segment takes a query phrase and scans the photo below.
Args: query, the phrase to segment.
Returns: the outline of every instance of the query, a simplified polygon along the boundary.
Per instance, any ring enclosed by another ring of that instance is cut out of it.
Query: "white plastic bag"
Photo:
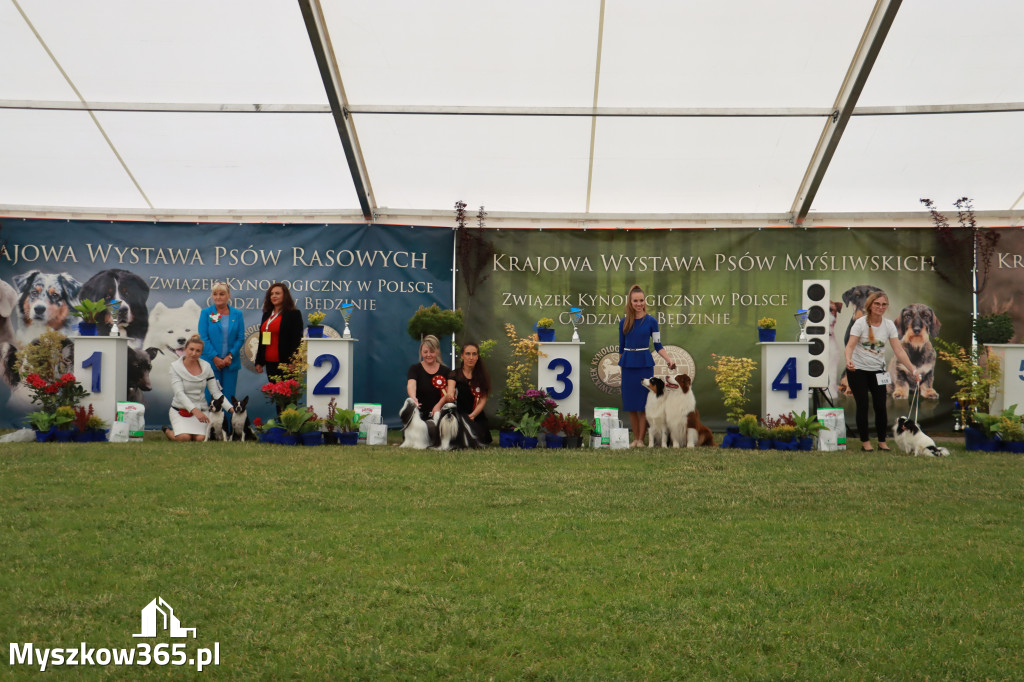
[[[118,401],[116,405],[116,412],[115,421],[112,425],[109,441],[114,442],[142,442],[144,438],[145,424],[145,406],[140,403]],[[127,431],[127,438],[124,437],[123,431]],[[125,426],[119,427],[119,423]]]
[[[612,449],[624,449],[629,448],[630,444],[629,437],[629,428],[615,427],[610,429],[609,447]]]

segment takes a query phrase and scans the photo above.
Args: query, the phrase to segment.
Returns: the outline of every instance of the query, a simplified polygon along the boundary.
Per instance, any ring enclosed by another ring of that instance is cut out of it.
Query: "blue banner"
[[[239,397],[249,395],[250,416],[272,417],[273,409],[260,393],[266,375],[255,373],[251,359],[266,290],[274,282],[285,282],[303,316],[316,309],[326,312],[324,324],[341,334],[345,324],[338,309],[347,302],[356,306],[350,326],[356,342],[353,393],[356,402],[381,403],[386,422],[397,424],[397,412],[405,396],[406,368],[418,360],[418,345],[406,332],[409,319],[421,305],[451,307],[453,231],[447,228],[349,224],[289,225],[201,223],[197,224],[4,219],[0,314],[0,338],[5,370],[0,386],[0,425],[21,426],[23,415],[34,409],[11,376],[14,352],[50,328],[74,336],[77,320],[69,314],[69,307],[90,296],[104,276],[118,270],[122,299],[145,311],[143,323],[127,329],[134,349],[129,362],[153,355],[150,368],[130,372],[136,395],[141,395],[150,428],[166,423],[171,394],[168,370],[188,336],[196,332],[200,310],[211,304],[210,286],[219,279],[228,282],[232,306],[243,311],[247,339],[238,386]]]

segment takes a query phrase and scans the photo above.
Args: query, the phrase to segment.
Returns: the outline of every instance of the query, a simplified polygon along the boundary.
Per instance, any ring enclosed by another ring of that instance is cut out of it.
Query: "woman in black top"
[[[467,342],[463,347],[460,357],[462,361],[461,366],[449,374],[448,387],[448,400],[456,403],[459,412],[467,417],[473,426],[476,438],[482,444],[486,445],[492,442],[488,421],[484,410],[490,390],[489,376],[479,356],[479,345],[473,342]]]
[[[271,285],[267,291],[263,307],[263,314],[259,331],[258,347],[254,362],[257,373],[262,373],[265,365],[268,377],[272,382],[278,378],[280,365],[288,363],[302,341],[303,327],[302,313],[296,308],[287,286],[283,283],[278,282]]]
[[[410,366],[407,375],[407,395],[416,401],[424,420],[428,419],[437,413],[446,401],[447,381],[450,369],[439,361],[440,342],[434,335],[427,335],[421,340],[420,351],[421,361]]]

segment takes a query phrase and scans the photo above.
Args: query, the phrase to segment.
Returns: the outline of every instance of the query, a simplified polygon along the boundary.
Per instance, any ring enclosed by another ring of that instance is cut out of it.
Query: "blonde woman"
[[[438,413],[446,400],[448,385],[448,377],[451,372],[450,368],[440,362],[440,343],[436,336],[428,335],[423,337],[420,344],[420,362],[412,364],[407,373],[407,395],[415,400],[424,419],[430,418]]]
[[[920,373],[913,365],[902,346],[895,324],[884,316],[889,306],[889,298],[883,290],[871,292],[865,303],[866,314],[856,320],[851,328],[849,340],[845,350],[848,383],[854,396],[856,407],[856,421],[863,451],[873,451],[868,424],[868,403],[869,395],[874,407],[875,423],[879,450],[886,451],[890,449],[886,444],[887,428],[887,387],[891,380],[886,368],[885,351],[886,342],[891,346],[898,361],[920,381]]]
[[[163,431],[168,439],[179,442],[192,441],[205,441],[209,428],[209,419],[204,411],[207,405],[203,394],[207,389],[215,400],[223,395],[220,386],[215,377],[211,365],[202,358],[204,344],[199,334],[193,334],[186,344],[184,356],[172,363],[169,370],[173,395],[169,412],[170,426],[164,426]],[[230,405],[226,405],[225,410],[230,412]]]
[[[676,366],[663,347],[657,320],[648,314],[645,293],[637,283],[631,287],[628,294],[623,318],[619,325],[619,365],[621,369],[621,391],[624,411],[628,414],[634,439],[631,446],[642,448],[647,426],[645,414],[647,390],[641,383],[643,379],[653,377],[655,363],[650,350],[650,345],[653,340],[654,349],[666,362],[670,371],[675,371]]]
[[[241,310],[230,307],[231,292],[226,282],[221,281],[214,284],[211,289],[211,305],[201,311],[198,326],[198,332],[204,343],[204,350],[202,358],[212,365],[214,374],[226,396],[235,396],[239,371],[241,367],[241,350],[245,337],[244,321]]]

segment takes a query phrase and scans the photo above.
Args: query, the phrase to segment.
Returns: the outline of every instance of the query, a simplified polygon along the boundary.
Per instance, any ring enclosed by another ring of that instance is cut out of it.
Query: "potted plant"
[[[746,414],[745,406],[750,385],[751,376],[758,364],[752,359],[721,355],[711,353],[714,363],[707,368],[715,374],[715,382],[722,395],[723,403],[726,408],[728,421],[737,422]],[[734,433],[738,433],[738,427],[726,427]]]
[[[111,309],[106,300],[102,299],[95,301],[88,299],[81,299],[79,303],[72,307],[73,314],[83,320],[79,324],[79,334],[82,336],[97,336],[97,324],[101,316]]]
[[[45,442],[53,439],[54,425],[54,414],[41,410],[26,415],[25,419],[35,432],[37,442]]]
[[[788,424],[781,424],[772,428],[772,436],[775,449],[780,450],[796,450],[798,446],[796,438],[796,427]]]
[[[758,437],[760,436],[762,430],[757,416],[752,414],[745,414],[738,422],[739,434],[731,434],[733,437],[728,447],[732,447],[740,449],[752,449],[756,447]],[[723,441],[723,447],[726,447],[724,440]]]
[[[307,334],[308,338],[324,338],[324,329],[322,325],[325,318],[325,313],[321,311],[314,311],[309,313],[307,317],[308,321]]]
[[[555,338],[555,332],[553,328],[554,322],[552,318],[545,317],[538,320],[535,328],[537,332],[539,341],[544,342],[552,342]]]
[[[581,448],[585,435],[592,430],[592,425],[588,420],[579,418],[577,414],[568,414],[564,416],[562,429],[565,434],[565,439],[564,446],[567,448]]]
[[[1016,453],[1024,453],[1024,428],[1020,416],[1016,414],[1016,404],[1009,407],[1000,414],[997,421],[992,425],[991,430],[997,434],[1005,450]]]
[[[335,409],[330,418],[331,425],[338,430],[337,441],[339,445],[356,445],[358,442],[358,424],[361,417],[354,410],[348,409]]]
[[[798,414],[794,412],[791,416],[793,420],[799,445],[799,450],[813,450],[814,439],[823,428],[828,430],[822,423],[818,421],[814,415],[808,415],[805,410]]]
[[[960,407],[960,419],[964,427],[965,441],[969,449],[978,449],[972,446],[972,440],[983,439],[987,437],[977,429],[977,424],[981,415],[988,412],[991,397],[1001,382],[1001,363],[998,356],[990,355],[983,361],[978,347],[968,350],[956,343],[936,338],[932,340],[939,359],[948,363],[958,389],[952,397]]]
[[[99,440],[102,441],[106,440],[105,436],[106,422],[97,415],[94,414],[94,406],[90,403],[87,408],[80,406],[74,407],[74,418],[73,422],[74,428],[73,440],[80,442],[91,442]]]
[[[525,449],[529,449],[536,448],[538,440],[537,436],[543,420],[542,417],[527,413],[522,416],[517,424],[517,431],[522,434],[523,440],[521,447]]]
[[[546,434],[545,439],[547,448],[564,448],[564,434],[563,429],[565,417],[561,412],[555,412],[546,416],[541,424]]]
[[[75,416],[74,408],[69,405],[65,405],[57,408],[53,415],[54,433],[54,437],[57,442],[68,442],[72,440],[73,434],[72,426]]]
[[[408,333],[414,340],[419,341],[426,335],[433,335],[440,339],[463,330],[464,326],[463,312],[459,309],[449,310],[441,309],[437,304],[433,304],[429,307],[420,306],[410,319],[407,328]]]
[[[771,342],[775,341],[777,331],[776,328],[777,322],[775,318],[765,316],[759,319],[758,322],[758,334],[759,342]]]
[[[279,417],[280,426],[286,430],[279,441],[283,444],[297,445],[302,442],[302,434],[310,432],[318,428],[318,421],[315,414],[307,410],[292,406],[282,411]]]

